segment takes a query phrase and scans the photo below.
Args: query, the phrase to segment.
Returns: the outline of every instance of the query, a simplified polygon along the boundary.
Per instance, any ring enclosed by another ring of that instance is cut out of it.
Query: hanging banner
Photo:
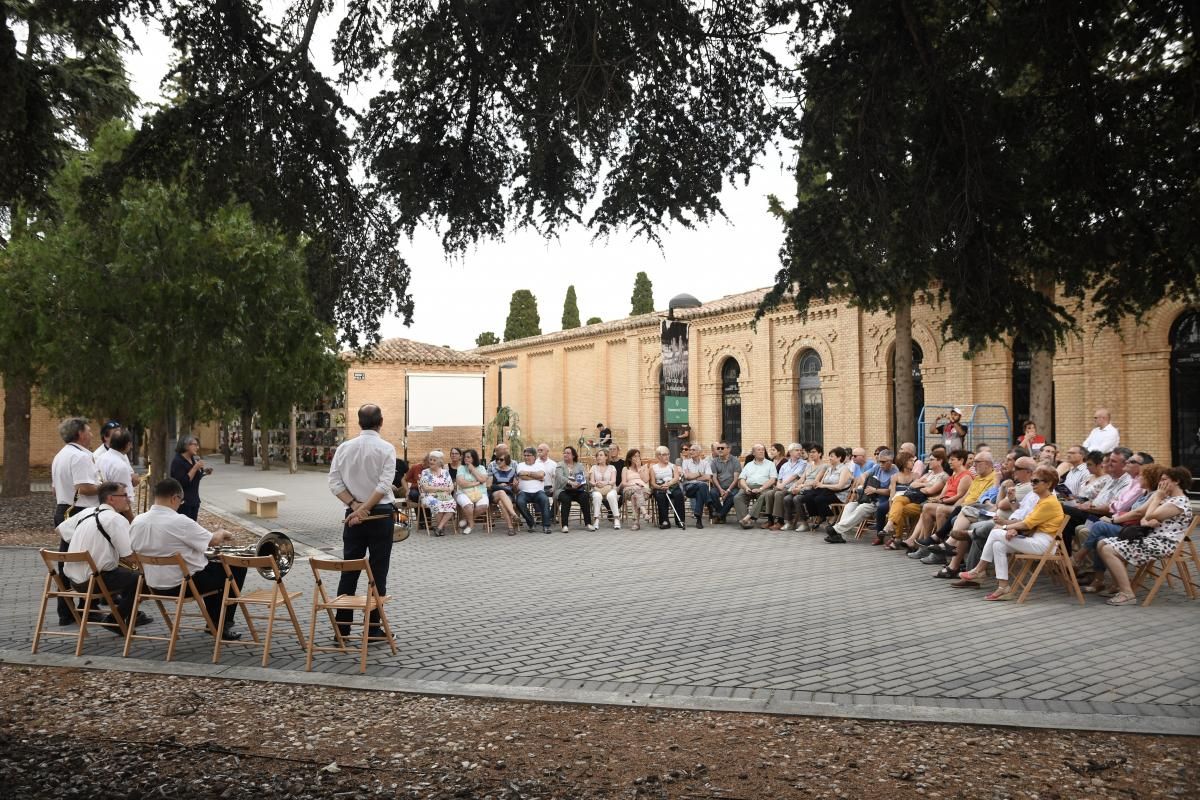
[[[681,321],[663,320],[661,326],[662,362],[662,371],[664,402],[664,420],[667,425],[684,424],[688,422],[688,397],[689,331],[687,323]]]

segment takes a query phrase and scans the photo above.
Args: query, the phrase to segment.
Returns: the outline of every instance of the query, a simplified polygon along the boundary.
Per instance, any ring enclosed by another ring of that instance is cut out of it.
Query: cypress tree
[[[562,330],[572,329],[580,327],[580,318],[575,288],[573,285],[569,285],[565,297],[562,319]]]
[[[637,273],[631,301],[631,315],[651,314],[654,310],[654,303],[652,285],[645,271]]]
[[[497,344],[501,341],[497,337],[493,331],[485,331],[478,335],[475,341],[477,347],[481,347],[489,345]]]
[[[513,292],[504,333],[504,342],[542,334],[536,299],[529,289],[518,289]]]

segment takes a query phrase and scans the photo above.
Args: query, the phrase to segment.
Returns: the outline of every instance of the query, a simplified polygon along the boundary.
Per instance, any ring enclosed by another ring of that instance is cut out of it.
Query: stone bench
[[[278,502],[287,499],[284,493],[261,487],[257,488],[239,489],[238,492],[246,497],[247,512],[262,518],[276,518]]]

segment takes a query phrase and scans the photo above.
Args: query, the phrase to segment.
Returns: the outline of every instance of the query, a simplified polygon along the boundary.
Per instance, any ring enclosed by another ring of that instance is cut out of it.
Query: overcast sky
[[[501,338],[513,289],[529,288],[537,298],[542,332],[559,331],[567,285],[576,286],[581,322],[595,315],[606,321],[628,316],[635,273],[646,270],[653,284],[656,309],[665,309],[670,297],[685,292],[707,301],[771,284],[779,264],[777,252],[783,237],[780,223],[766,211],[768,194],[791,198],[795,181],[786,169],[787,155],[773,150],[764,155],[747,185],[728,186],[720,197],[728,218],[691,230],[675,225],[663,232],[661,246],[623,233],[596,242],[583,227],[568,229],[557,240],[547,240],[529,231],[510,231],[503,241],[484,241],[460,257],[449,258],[442,250],[438,232],[424,228],[400,249],[412,270],[410,289],[416,307],[411,327],[392,314],[384,319],[381,333],[461,349],[471,348],[479,332],[489,329]],[[128,54],[127,63],[134,89],[145,103],[161,100],[159,86],[173,52],[156,25],[135,31],[141,52]],[[338,14],[324,17],[313,38],[312,59],[329,77],[335,74],[329,46]],[[375,87],[362,87],[348,91],[347,99],[355,107],[363,107]],[[281,3],[266,3],[277,9]]]

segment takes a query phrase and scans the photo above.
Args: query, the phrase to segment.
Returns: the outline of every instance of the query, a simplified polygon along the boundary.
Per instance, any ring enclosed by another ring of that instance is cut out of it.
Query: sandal
[[[942,568],[934,577],[944,579],[959,578],[958,572],[947,565]]]
[[[999,601],[1012,600],[1014,593],[1011,589],[1007,589],[1001,590],[997,589],[985,597],[986,600],[991,601]]]
[[[884,539],[883,535],[877,535],[874,539],[871,544],[873,546],[880,546],[884,545]]]
[[[1106,604],[1116,606],[1131,604],[1136,605],[1138,602],[1136,595],[1132,593],[1118,592],[1106,602],[1108,603]]]

